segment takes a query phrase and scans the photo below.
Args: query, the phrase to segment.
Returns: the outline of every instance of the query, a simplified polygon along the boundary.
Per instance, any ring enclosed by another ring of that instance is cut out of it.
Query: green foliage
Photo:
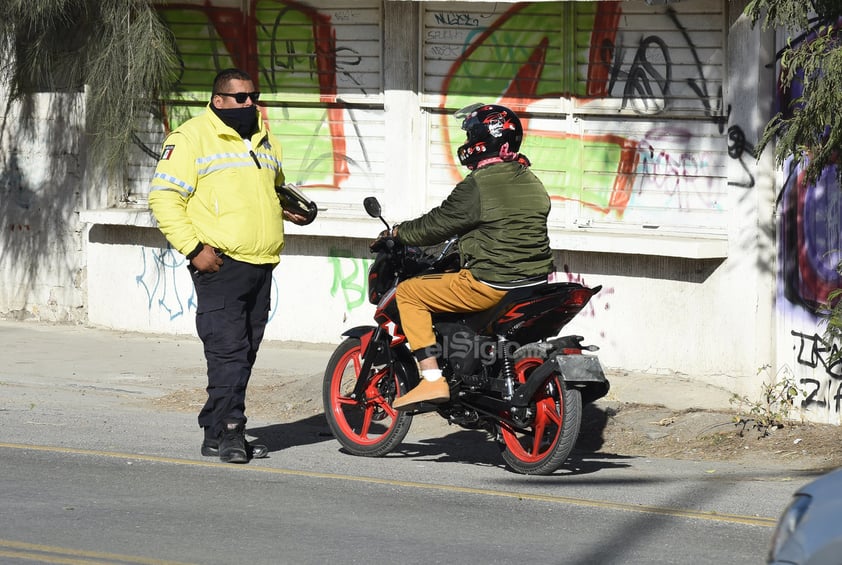
[[[754,24],[763,19],[763,28],[780,28],[791,35],[779,56],[781,86],[787,90],[794,86],[802,88],[802,95],[769,121],[758,145],[758,151],[762,151],[770,142],[775,142],[775,160],[780,166],[791,156],[796,165],[804,165],[807,183],[814,182],[826,167],[838,162],[842,145],[842,71],[842,33],[835,27],[842,14],[842,0],[751,0],[742,12]],[[842,336],[842,288],[831,292],[818,313],[826,324],[824,338],[825,344],[839,344]],[[833,346],[827,362],[835,363],[842,358],[839,348]],[[842,166],[837,166],[837,174],[842,182]],[[842,262],[836,268],[842,274]]]
[[[763,19],[762,28],[779,28],[791,35],[780,55],[781,85],[786,89],[800,84],[803,88],[802,96],[768,122],[758,146],[760,152],[771,142],[776,141],[775,154],[776,161],[780,166],[791,156],[797,164],[806,165],[807,182],[814,181],[827,166],[835,162],[842,139],[842,112],[837,111],[842,103],[842,52],[840,48],[840,33],[833,27],[842,12],[842,3],[838,0],[751,0],[743,12],[754,24]],[[811,31],[810,40],[804,40]]]
[[[0,69],[10,80],[11,99],[16,100],[38,92],[77,92],[86,87],[87,132],[91,135],[91,154],[97,156],[107,171],[120,174],[132,141],[132,133],[136,119],[151,111],[160,95],[170,91],[175,79],[176,59],[173,39],[148,0],[37,0],[2,0],[0,8]]]
[[[771,430],[783,427],[790,418],[791,411],[794,407],[798,392],[795,381],[788,372],[773,379],[768,379],[762,386],[760,400],[752,401],[746,396],[732,395],[730,403],[737,406],[738,414],[735,418],[735,423],[742,426],[741,434],[749,427],[755,428],[763,437],[768,436]],[[767,365],[760,369],[758,373],[767,371],[771,367]]]
[[[804,0],[753,0],[748,3],[743,12],[754,24],[763,19],[763,29],[780,27],[788,31],[800,32],[808,28],[810,15],[812,8],[811,3]]]
[[[827,301],[819,308],[818,314],[825,325],[825,332],[823,338],[825,344],[837,344],[842,343],[842,289],[836,289],[828,293]],[[835,365],[842,357],[842,350],[835,346],[831,348],[827,360],[828,365]],[[842,273],[842,262],[836,268],[837,272]]]

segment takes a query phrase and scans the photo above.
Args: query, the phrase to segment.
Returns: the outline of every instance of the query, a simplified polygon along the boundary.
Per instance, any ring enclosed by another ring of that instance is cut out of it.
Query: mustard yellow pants
[[[432,313],[449,312],[472,312],[485,310],[494,306],[506,295],[506,291],[493,288],[475,279],[468,270],[464,269],[454,273],[434,274],[411,278],[400,283],[396,290],[396,298],[401,320],[401,325],[413,352],[436,344],[432,324]]]

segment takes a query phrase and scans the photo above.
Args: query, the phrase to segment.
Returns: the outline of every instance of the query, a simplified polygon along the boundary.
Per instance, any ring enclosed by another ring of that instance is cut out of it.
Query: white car
[[[842,469],[837,469],[824,475],[802,487],[794,493],[793,498],[781,516],[772,539],[767,561],[769,565],[842,565]]]

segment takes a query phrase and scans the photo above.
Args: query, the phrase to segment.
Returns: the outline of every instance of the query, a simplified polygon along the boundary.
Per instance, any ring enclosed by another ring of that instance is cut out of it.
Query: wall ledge
[[[642,228],[638,231],[591,227],[585,228],[564,229],[550,227],[550,241],[552,249],[573,251],[661,256],[696,259],[725,259],[728,255],[728,241],[726,236],[706,233],[663,232]],[[285,232],[290,235],[357,238],[373,240],[384,226],[378,220],[334,214],[320,214],[315,223],[308,226],[299,226],[286,222]],[[134,227],[157,228],[157,223],[148,208],[107,208],[80,211],[80,220],[88,224],[130,226]]]
[[[101,209],[80,210],[80,220],[84,223],[95,225],[118,225],[140,227],[149,227],[156,228],[157,224],[151,212],[148,208],[105,208]]]
[[[644,228],[637,230],[629,229],[625,230],[592,228],[579,228],[562,230],[550,228],[550,247],[555,250],[587,251],[591,252],[644,255],[696,259],[724,259],[728,257],[728,240],[726,236],[707,233],[697,233],[654,231]]]

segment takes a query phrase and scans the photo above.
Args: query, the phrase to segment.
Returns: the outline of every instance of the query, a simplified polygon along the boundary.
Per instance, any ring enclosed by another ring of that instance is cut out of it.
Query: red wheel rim
[[[519,460],[526,463],[537,463],[547,456],[559,440],[562,429],[564,414],[563,403],[560,398],[561,390],[557,377],[548,380],[547,384],[536,392],[530,400],[530,405],[534,404],[535,413],[532,425],[525,430],[512,428],[508,423],[501,426],[501,431],[506,445],[510,452]],[[543,359],[535,358],[525,358],[516,363],[515,368],[516,379],[518,383],[524,383],[531,371],[543,363]]]
[[[331,410],[335,421],[344,435],[358,445],[375,445],[381,440],[382,436],[389,433],[395,426],[397,413],[382,396],[379,389],[382,379],[393,378],[387,370],[381,370],[364,390],[364,403],[348,396],[352,391],[360,372],[362,363],[360,347],[356,347],[344,355],[337,364],[331,379]]]

